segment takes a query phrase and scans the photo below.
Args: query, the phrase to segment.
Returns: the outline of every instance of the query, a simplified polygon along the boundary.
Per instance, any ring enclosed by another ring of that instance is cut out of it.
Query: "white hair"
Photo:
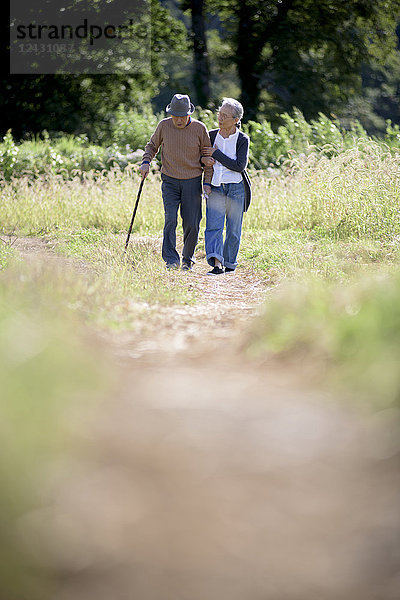
[[[233,117],[239,119],[239,122],[242,118],[244,112],[242,104],[238,101],[232,98],[223,98],[222,102],[221,103],[220,109],[224,106],[229,106],[232,110]]]

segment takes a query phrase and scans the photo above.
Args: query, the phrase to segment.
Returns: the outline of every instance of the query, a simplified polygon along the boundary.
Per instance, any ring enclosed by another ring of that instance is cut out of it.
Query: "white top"
[[[230,170],[216,160],[215,164],[213,166],[213,176],[211,182],[213,186],[219,186],[223,183],[238,183],[243,180],[241,173]],[[235,133],[231,135],[227,138],[223,138],[218,130],[213,147],[222,151],[225,155],[234,160],[237,158],[236,153],[236,146],[239,133],[239,129],[237,129]]]

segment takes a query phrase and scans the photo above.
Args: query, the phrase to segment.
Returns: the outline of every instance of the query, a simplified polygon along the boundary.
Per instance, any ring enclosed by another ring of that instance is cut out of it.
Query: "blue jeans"
[[[162,173],[162,194],[164,206],[165,222],[163,234],[162,256],[165,262],[169,265],[180,265],[180,258],[176,248],[176,233],[178,214],[179,209],[181,214],[183,230],[183,238],[184,244],[182,254],[183,262],[190,265],[195,261],[193,256],[198,239],[200,223],[202,216],[202,191],[201,176],[192,179],[184,180],[175,179]]]
[[[210,266],[214,266],[214,258],[218,259],[222,265],[231,269],[235,269],[237,265],[237,256],[240,244],[244,205],[245,193],[243,181],[238,183],[224,183],[217,187],[211,186],[212,190],[207,200],[205,240],[206,259]],[[226,230],[225,241],[223,241],[223,233],[226,218]]]

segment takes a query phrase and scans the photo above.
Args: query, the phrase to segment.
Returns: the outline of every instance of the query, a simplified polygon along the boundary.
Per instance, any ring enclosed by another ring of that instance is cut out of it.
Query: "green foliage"
[[[48,132],[44,131],[42,134],[43,140],[41,141],[38,139],[25,143],[20,146],[19,159],[16,165],[16,172],[23,172],[32,169],[35,174],[46,172],[51,172],[55,173],[59,172],[61,168],[65,168],[63,157],[57,150],[55,146],[50,139]]]
[[[3,139],[3,143],[0,146],[0,168],[3,175],[6,180],[9,180],[14,171],[17,161],[18,151],[19,149],[15,143],[10,129],[9,129]]]
[[[251,165],[258,169],[262,168],[266,168],[272,164],[276,164],[280,163],[287,150],[281,136],[273,131],[271,125],[268,121],[263,121],[259,123],[250,120],[243,126],[243,130],[250,136],[250,152],[249,157]]]
[[[260,122],[250,121],[243,126],[244,131],[250,136],[250,164],[258,169],[264,169],[270,166],[278,166],[295,154],[308,154],[315,151],[323,152],[325,156],[332,156],[348,148],[356,147],[359,139],[367,141],[370,137],[359,122],[352,122],[348,130],[344,129],[336,119],[331,119],[322,113],[319,113],[318,119],[312,119],[309,123],[300,110],[295,108],[292,114],[286,113],[278,115],[282,124],[274,131],[270,122],[264,120]],[[382,142],[387,143],[385,138]]]
[[[7,140],[0,145],[0,155],[4,161],[5,167],[2,171],[4,179],[8,180],[12,177],[24,175],[31,177],[37,177],[43,174],[60,174],[64,179],[71,178],[77,175],[83,176],[84,172],[100,172],[104,170],[109,170],[116,166],[124,168],[140,160],[140,155],[134,154],[128,144],[123,148],[116,143],[106,147],[95,145],[90,143],[87,136],[75,136],[64,134],[60,134],[51,139],[45,130],[41,135],[32,136],[32,138],[17,145],[12,137],[11,132],[7,133]]]
[[[74,136],[61,133],[52,137],[45,131],[17,145],[9,131],[0,145],[0,158],[2,162],[3,179],[9,180],[13,176],[24,174],[35,176],[45,173],[61,174],[66,179],[85,172],[108,170],[116,166],[123,169],[141,161],[141,152],[154,130],[159,120],[163,118],[163,114],[153,114],[149,104],[144,104],[140,110],[121,104],[115,112],[107,147],[91,144],[87,135]],[[360,140],[369,141],[370,137],[359,122],[351,122],[348,129],[344,129],[336,118],[331,119],[320,112],[318,118],[308,122],[300,110],[295,108],[293,112],[280,114],[280,126],[275,131],[270,122],[263,120],[259,122],[251,121],[243,125],[243,130],[250,136],[250,166],[256,169],[267,169],[271,167],[284,167],[285,161],[293,157],[318,152],[327,157],[332,157],[347,149],[356,148]],[[386,136],[375,141],[383,147],[398,148],[400,144],[399,126],[387,121]],[[210,129],[218,127],[214,112],[207,109],[198,108],[195,116]]]
[[[388,119],[400,125],[400,104],[398,100],[400,75],[400,27],[397,27],[397,34],[399,39],[396,50],[388,53],[383,60],[374,60],[369,63],[365,63],[362,68],[362,90],[360,96],[352,99],[344,112],[340,113],[341,118],[345,118],[346,112],[350,119],[358,118],[370,133],[377,135],[383,134]]]
[[[298,106],[308,119],[316,117],[321,111],[326,113],[344,108],[355,95],[361,92],[361,65],[373,61],[383,64],[387,57],[396,52],[396,37],[395,32],[398,21],[400,5],[398,0],[388,0],[384,2],[372,2],[368,0],[347,3],[342,0],[306,0],[299,2],[268,0],[243,0],[239,4],[234,0],[211,0],[209,4],[210,9],[221,19],[223,27],[223,39],[230,44],[230,59],[236,65],[241,87],[243,104],[248,118],[254,120],[262,114],[273,120],[275,114],[292,110],[292,106]]]
[[[19,145],[18,159],[14,165],[13,174],[15,176],[26,174],[37,176],[44,173],[62,173],[66,176],[71,176],[73,172],[80,169],[84,170],[89,169],[101,169],[105,167],[104,161],[105,157],[105,149],[94,146],[85,146],[81,137],[74,138],[66,136],[58,139],[50,140],[47,132],[43,132],[42,137],[38,136]]]
[[[295,109],[293,116],[286,113],[279,115],[284,124],[278,127],[278,133],[286,150],[286,156],[290,150],[300,153],[305,150],[315,136],[312,125],[308,123],[299,109]]]
[[[121,104],[118,108],[115,115],[115,121],[112,128],[112,139],[119,148],[128,148],[133,151],[144,148],[155,128],[159,120],[163,119],[163,115],[155,115],[148,104],[142,107],[140,111],[134,108],[127,108]]]
[[[4,134],[10,127],[18,139],[28,133],[39,133],[46,130],[53,134],[59,131],[77,134],[85,133],[93,143],[110,144],[110,131],[113,121],[113,115],[121,103],[139,108],[144,103],[148,103],[171,78],[166,66],[170,58],[187,54],[187,35],[185,25],[173,16],[170,11],[157,0],[150,0],[151,25],[150,54],[151,68],[142,73],[83,74],[57,75],[11,75],[0,79],[0,102],[3,108],[0,118],[0,133]]]
[[[389,147],[400,148],[400,128],[398,124],[394,124],[388,119],[386,130],[385,143],[387,143]]]
[[[214,111],[207,109],[203,109],[200,107],[196,107],[195,118],[200,121],[204,123],[208,130],[214,129],[218,127],[218,121]]]

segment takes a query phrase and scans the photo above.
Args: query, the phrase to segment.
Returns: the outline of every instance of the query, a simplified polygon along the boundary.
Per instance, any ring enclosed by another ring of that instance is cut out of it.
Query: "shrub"
[[[268,121],[263,121],[259,123],[254,121],[249,121],[243,128],[244,132],[248,134],[250,138],[250,164],[257,169],[266,168],[272,164],[279,165],[284,156],[286,158],[287,149],[284,141],[279,134],[273,132],[271,125]]]
[[[391,121],[387,120],[386,134],[384,139],[386,143],[387,143],[389,147],[393,147],[400,148],[400,128],[398,124],[393,125]]]
[[[215,115],[215,111],[207,109],[203,109],[200,107],[196,107],[195,118],[199,120],[204,123],[208,130],[214,129],[218,127],[218,121]]]
[[[140,111],[134,108],[127,109],[121,104],[116,112],[115,121],[112,127],[112,134],[113,142],[119,150],[123,148],[129,151],[134,151],[138,149],[143,149],[154,130],[159,120],[164,117],[153,113],[150,106],[145,105]]]
[[[41,135],[17,145],[9,130],[0,146],[0,162],[3,178],[9,179],[14,175],[30,173],[36,176],[45,172],[59,173],[66,177],[73,176],[78,171],[99,171],[117,166],[123,169],[130,164],[139,162],[145,145],[153,132],[159,120],[163,118],[162,114],[154,115],[149,105],[145,104],[140,110],[133,108],[126,109],[121,103],[115,115],[112,130],[112,139],[107,147],[91,144],[86,136],[73,136],[60,133],[51,140],[46,130]],[[275,170],[284,166],[288,159],[304,159],[312,153],[319,153],[326,157],[331,158],[348,149],[356,148],[360,141],[372,140],[358,121],[353,122],[348,130],[343,129],[337,120],[320,113],[317,119],[307,122],[302,112],[295,108],[292,114],[284,113],[280,115],[282,123],[275,132],[268,120],[250,121],[243,125],[243,131],[250,136],[250,166],[257,169]],[[385,138],[374,141],[381,146],[394,150],[400,146],[400,127],[388,121]],[[199,108],[196,116],[210,129],[217,127],[214,111]]]
[[[3,142],[0,146],[0,167],[2,172],[5,179],[9,180],[13,174],[16,163],[17,162],[18,152],[19,149],[14,142],[11,130],[8,130],[6,134],[3,138]]]
[[[359,122],[353,122],[349,132],[341,128],[339,122],[320,113],[318,119],[307,122],[301,111],[294,107],[293,114],[285,113],[279,115],[282,123],[275,132],[269,122],[265,120],[260,122],[250,121],[244,126],[244,131],[250,136],[250,164],[257,169],[267,169],[271,167],[281,166],[286,160],[294,155],[306,155],[312,152],[323,152],[324,156],[332,157],[344,149],[356,146],[359,139],[370,140],[368,135]]]
[[[43,174],[61,174],[65,178],[71,178],[78,172],[83,172],[109,170],[116,165],[122,169],[130,164],[140,160],[141,154],[133,152],[128,148],[124,151],[116,144],[106,147],[90,144],[87,137],[61,134],[57,137],[51,140],[45,130],[41,136],[35,136],[17,146],[9,132],[0,146],[0,156],[2,160],[3,179],[9,180],[13,176],[25,175],[36,177]]]

